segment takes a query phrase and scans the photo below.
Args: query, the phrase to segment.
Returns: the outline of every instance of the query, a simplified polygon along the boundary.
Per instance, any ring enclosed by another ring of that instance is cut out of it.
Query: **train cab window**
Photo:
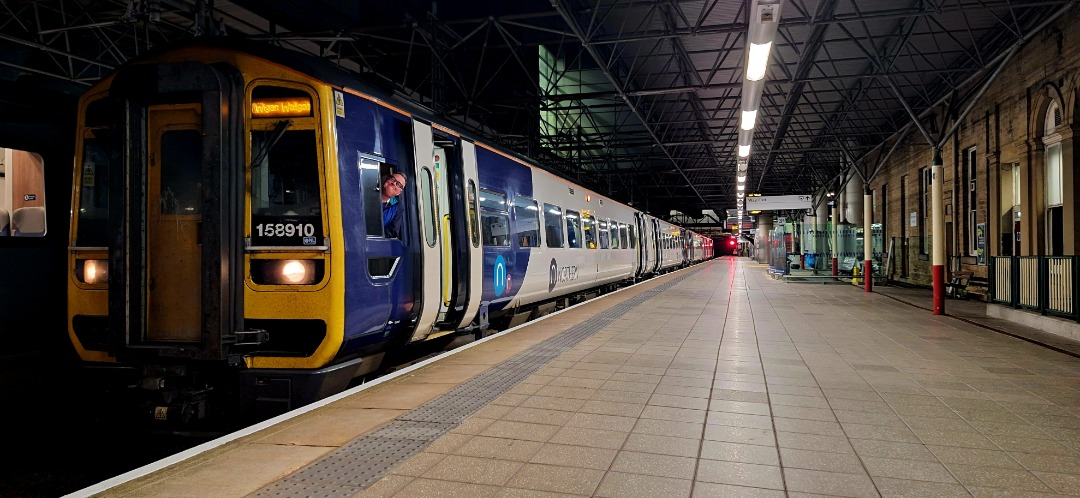
[[[252,89],[250,97],[250,174],[251,244],[255,246],[314,246],[324,243],[320,158],[313,96],[307,90],[271,85],[261,85]]]
[[[608,221],[603,219],[598,220],[598,229],[599,247],[602,249],[606,249],[610,248],[610,239],[608,229]]]
[[[567,210],[566,209],[565,214],[567,231],[566,234],[567,241],[570,248],[581,248],[580,227],[580,215],[577,211]]]
[[[634,225],[627,225],[626,228],[628,232],[629,238],[628,236],[629,246],[630,249],[636,248],[636,241],[637,237]]]
[[[480,215],[481,233],[481,241],[484,246],[509,247],[510,229],[509,218],[507,207],[506,195],[489,190],[481,188],[479,197],[481,211]]]
[[[46,231],[44,179],[44,162],[40,153],[0,147],[0,236],[33,237],[43,237]]]
[[[514,237],[519,247],[540,247],[539,213],[536,201],[526,197],[515,196],[513,204],[514,226]]]
[[[619,231],[620,237],[624,243],[620,246],[623,248],[629,248],[633,247],[633,240],[630,236],[629,231],[629,226],[623,223],[619,223]]]
[[[550,248],[559,248],[563,247],[562,211],[561,207],[545,203],[544,206],[544,217],[546,245]]]
[[[593,249],[597,249],[597,231],[595,218],[590,214],[586,213],[582,213],[583,233],[586,248]]]
[[[294,246],[317,245],[323,241],[323,232],[318,157],[315,130],[288,129],[287,121],[279,121],[251,132],[252,153],[251,184],[252,244],[256,246]],[[277,227],[297,227],[290,230],[278,230]]]
[[[72,245],[82,247],[104,247],[108,245],[108,235],[107,228],[109,209],[109,173],[118,149],[110,146],[112,135],[111,120],[109,116],[109,100],[99,99],[89,104],[86,108],[82,131],[82,152],[79,176],[78,206],[73,206],[77,219],[76,238]]]
[[[613,221],[609,221],[609,226],[611,238],[611,249],[619,249],[622,245],[619,238],[618,226],[617,222]]]

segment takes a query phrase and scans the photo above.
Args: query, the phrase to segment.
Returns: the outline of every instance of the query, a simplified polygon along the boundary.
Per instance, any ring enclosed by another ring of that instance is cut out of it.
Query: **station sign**
[[[745,198],[747,211],[758,210],[762,211],[777,210],[803,210],[812,208],[812,195],[783,195],[781,196],[749,196]]]

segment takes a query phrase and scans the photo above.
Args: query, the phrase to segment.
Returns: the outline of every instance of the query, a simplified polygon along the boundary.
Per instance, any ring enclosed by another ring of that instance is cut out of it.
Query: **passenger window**
[[[547,247],[552,248],[559,248],[563,247],[562,211],[560,207],[545,203],[544,208],[545,234]]]
[[[482,235],[482,241],[485,246],[498,246],[505,247],[509,246],[508,216],[503,214],[496,214],[484,213],[481,215]]]
[[[566,210],[566,221],[567,233],[566,233],[568,245],[571,248],[581,248],[579,217],[580,218],[578,211]]]
[[[33,237],[44,237],[46,232],[46,214],[44,184],[44,168],[43,159],[40,154],[16,149],[0,148],[0,236]],[[104,228],[101,235],[103,241],[106,236]],[[5,189],[5,183],[11,187]],[[90,180],[93,182],[93,172]]]
[[[504,194],[481,188],[479,193],[481,210],[480,219],[482,244],[486,246],[505,247],[510,246],[510,229],[506,198]]]
[[[629,237],[629,248],[636,248],[636,238],[637,238],[634,225],[629,225],[627,226]]]
[[[513,212],[514,214],[514,226],[515,230],[514,237],[520,247],[538,247],[540,242],[539,221],[537,202],[527,197],[515,196]]]
[[[611,237],[611,249],[619,249],[621,246],[619,239],[618,229],[617,222],[613,221],[609,221],[609,225]]]
[[[625,224],[619,223],[619,229],[620,237],[624,243],[620,246],[623,248],[629,248],[633,246],[633,241],[629,233],[629,226]]]
[[[610,242],[608,228],[608,224],[607,220],[602,219],[598,221],[599,241],[599,245],[600,249],[610,249]]]
[[[583,213],[582,216],[583,228],[583,232],[585,243],[585,247],[591,249],[597,249],[597,232],[595,220],[591,214]]]
[[[482,188],[480,191],[480,208],[487,209],[498,211],[507,211],[506,195]]]

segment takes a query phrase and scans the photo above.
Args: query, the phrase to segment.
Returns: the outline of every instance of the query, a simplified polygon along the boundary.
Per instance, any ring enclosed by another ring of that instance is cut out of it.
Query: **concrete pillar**
[[[941,315],[945,314],[944,303],[944,285],[945,281],[944,268],[946,260],[945,249],[944,209],[943,190],[943,163],[940,147],[935,147],[933,152],[931,198],[932,202],[931,216],[932,220],[932,271],[933,293],[933,315]]]
[[[757,235],[755,238],[755,260],[759,263],[768,263],[771,255],[771,245],[770,241],[773,219],[771,214],[763,213],[757,215]]]
[[[832,267],[832,275],[837,277],[839,268],[838,253],[839,243],[838,232],[839,216],[838,201],[836,200],[830,202],[832,217],[831,229],[832,241],[831,259]]]
[[[866,292],[872,292],[873,283],[872,256],[872,225],[873,203],[873,193],[869,185],[866,184],[863,197],[863,212],[864,234],[863,240],[864,246],[864,288]]]

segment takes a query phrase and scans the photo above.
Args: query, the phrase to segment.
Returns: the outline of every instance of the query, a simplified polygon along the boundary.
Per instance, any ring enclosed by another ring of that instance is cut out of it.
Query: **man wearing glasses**
[[[404,175],[400,173],[394,173],[384,178],[382,183],[381,196],[385,237],[390,238],[400,238],[402,229],[402,215],[397,197],[402,193],[406,182]]]

